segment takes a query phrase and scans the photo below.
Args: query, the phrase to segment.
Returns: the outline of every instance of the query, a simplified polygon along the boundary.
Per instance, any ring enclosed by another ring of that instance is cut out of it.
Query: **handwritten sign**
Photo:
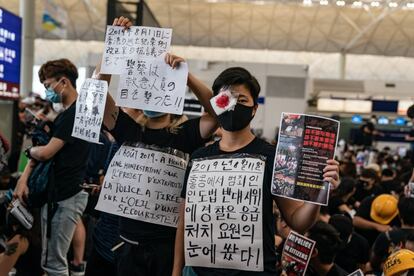
[[[188,72],[188,67],[186,63],[181,63],[178,69],[173,69],[164,61],[163,57],[156,59],[146,59],[138,60],[128,59],[126,63],[125,72],[121,74],[116,101],[117,105],[125,107],[156,111],[175,114],[182,114],[184,106],[185,94]]]
[[[187,163],[185,154],[175,150],[169,150],[150,147],[140,144],[134,145],[122,145],[115,155],[111,162],[105,178],[96,209],[105,212],[128,218],[171,227],[176,227],[178,222],[180,197],[180,193],[183,185],[185,171]]]
[[[170,47],[172,35],[172,29],[134,26],[125,31],[124,27],[114,26],[107,26],[105,41],[105,47],[102,59],[102,65],[101,72],[108,74],[121,74],[126,65],[126,60],[132,58],[135,60],[139,60],[147,58],[154,58],[158,57],[162,54],[168,52]]]
[[[262,159],[254,158],[235,158],[225,158],[202,160],[194,160],[187,184],[187,191],[185,205],[185,226],[184,230],[185,244],[185,260],[187,266],[195,266],[234,269],[248,271],[264,271],[263,255],[262,209],[263,193],[263,179],[265,163]]]
[[[283,249],[282,256],[282,268],[286,275],[305,275],[306,270],[310,260],[316,242],[308,238],[293,231],[291,231],[288,236]]]
[[[76,112],[73,130],[72,131],[72,136],[84,140],[95,143],[99,143],[100,130],[102,125],[104,112],[108,89],[108,82],[89,78],[83,83],[78,95],[76,106]]]

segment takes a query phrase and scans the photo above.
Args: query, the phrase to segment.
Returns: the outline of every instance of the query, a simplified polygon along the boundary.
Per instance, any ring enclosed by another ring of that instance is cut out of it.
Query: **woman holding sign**
[[[177,230],[173,276],[182,275],[183,265],[189,266],[190,274],[194,272],[198,275],[275,275],[276,259],[274,244],[274,220],[272,210],[273,199],[276,202],[286,223],[295,231],[302,233],[313,225],[321,208],[317,205],[293,200],[287,198],[275,197],[271,194],[271,187],[275,148],[266,142],[254,136],[250,127],[250,123],[257,111],[257,103],[260,87],[256,79],[245,68],[228,68],[218,76],[213,85],[213,90],[216,96],[212,100],[212,104],[217,113],[218,120],[222,128],[222,139],[204,148],[200,148],[192,154],[186,174],[186,183],[181,195],[184,200],[180,207],[180,220]],[[324,170],[324,180],[336,186],[338,182],[338,162],[329,159]],[[225,107],[233,101],[236,96],[236,104],[230,108]]]
[[[144,110],[144,124],[138,123],[116,106],[114,100],[108,95],[104,117],[104,124],[111,132],[119,144],[125,143],[114,157],[106,175],[97,209],[120,215],[120,234],[123,244],[117,251],[118,261],[117,275],[171,275],[173,263],[175,234],[178,221],[178,211],[180,196],[187,160],[182,154],[189,154],[203,145],[218,126],[213,116],[206,114],[196,119],[183,121],[181,116],[150,110]],[[211,90],[189,73],[187,84],[197,97],[200,102],[210,114],[214,114],[209,101],[212,96]],[[114,26],[121,26],[135,34],[141,34],[145,31],[139,27],[132,27],[129,19],[121,17],[114,20]],[[165,54],[165,62],[175,70],[179,70],[184,60],[176,56]],[[99,79],[110,80],[110,75],[100,74]],[[153,30],[145,30],[146,35]],[[145,93],[142,97],[149,94]]]

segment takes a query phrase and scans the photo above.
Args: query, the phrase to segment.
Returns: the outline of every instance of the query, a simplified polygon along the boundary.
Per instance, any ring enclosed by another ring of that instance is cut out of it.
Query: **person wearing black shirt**
[[[365,266],[369,260],[370,248],[367,240],[363,237],[357,233],[353,231],[352,219],[347,215],[336,214],[331,217],[329,223],[336,228],[336,230],[340,233],[340,237],[342,241],[342,244],[336,256],[335,263],[349,273],[351,273],[359,269],[365,272]]]
[[[352,137],[352,141],[354,145],[367,147],[371,147],[373,143],[375,135],[375,127],[373,123],[371,122],[367,122],[367,123],[363,125],[355,132],[354,137]]]
[[[363,200],[353,220],[356,232],[360,234],[366,238],[371,246],[372,246],[379,233],[388,231],[392,229],[392,226],[399,226],[400,224],[397,215],[398,214],[397,203],[398,200],[392,196],[387,194],[383,194],[376,197],[374,196],[370,196]]]
[[[399,216],[401,223],[401,228],[395,228],[390,231],[385,232],[380,234],[377,238],[372,248],[371,264],[375,272],[382,272],[383,263],[390,254],[395,251],[406,246],[404,244],[406,241],[408,236],[414,234],[414,198],[400,197],[398,204]]]
[[[312,240],[316,242],[309,264],[308,270],[307,270],[305,275],[310,276],[345,276],[350,274],[336,264],[335,259],[341,245],[341,241],[339,232],[331,225],[322,221],[318,221],[308,232],[306,236]]]
[[[383,192],[382,188],[378,185],[378,176],[375,170],[371,169],[363,169],[359,178],[359,180],[356,186],[356,190],[353,196],[353,198],[355,201],[355,207],[358,208],[360,204],[363,200],[369,196],[382,194]]]
[[[261,242],[263,246],[263,263],[264,271],[246,271],[235,269],[229,269],[205,267],[190,267],[198,276],[209,275],[276,275],[276,257],[274,244],[275,226],[273,214],[273,201],[276,201],[278,208],[287,224],[294,230],[303,233],[312,225],[318,216],[319,206],[314,204],[296,201],[280,197],[274,197],[271,193],[271,185],[273,174],[273,166],[275,155],[275,147],[254,135],[251,130],[250,123],[254,116],[258,107],[257,101],[260,90],[260,86],[255,77],[250,74],[245,68],[233,67],[225,70],[217,77],[213,84],[213,91],[216,96],[224,88],[229,89],[233,95],[238,95],[237,103],[233,111],[226,111],[217,117],[222,129],[222,139],[204,148],[200,148],[192,154],[186,174],[186,180],[189,176],[192,160],[209,157],[213,158],[217,156],[230,157],[236,154],[243,154],[258,155],[265,159],[263,186],[262,219],[263,239],[256,242]],[[184,210],[185,202],[181,202],[180,217],[177,229],[173,275],[180,275],[185,264],[184,259]],[[324,179],[336,187],[338,178],[338,163],[330,159],[325,169]],[[187,180],[180,196],[185,199],[187,195]],[[229,185],[224,181],[223,186]],[[250,206],[247,201],[245,206]]]
[[[52,137],[47,145],[29,148],[26,153],[31,160],[26,167],[15,189],[14,195],[22,202],[26,200],[28,193],[27,182],[36,161],[45,161],[53,159],[53,167],[52,172],[54,176],[52,196],[52,201],[57,203],[57,207],[51,220],[51,231],[47,234],[48,214],[48,208],[47,204],[42,207],[42,240],[43,244],[42,253],[42,266],[48,275],[68,275],[68,265],[66,257],[75,228],[86,206],[88,194],[79,187],[83,182],[89,150],[89,143],[71,136],[75,118],[77,93],[76,88],[76,81],[78,74],[76,67],[68,60],[61,59],[48,62],[42,65],[39,71],[39,77],[46,89],[46,97],[51,102],[62,103],[65,109],[54,121],[52,131]],[[46,238],[49,233],[51,238]]]
[[[104,123],[119,144],[126,142],[140,142],[147,145],[154,145],[160,148],[170,148],[188,154],[205,144],[217,127],[216,121],[213,116],[206,114],[198,118],[186,121],[183,116],[177,116],[170,114],[147,110],[143,111],[142,123],[138,123],[116,106],[112,98],[108,93],[104,117]],[[120,237],[125,244],[117,249],[117,275],[161,275],[170,275],[172,270],[175,233],[176,228],[121,217],[119,227]],[[207,111],[212,114],[212,109],[209,101],[212,96],[211,90],[189,73],[187,83]],[[174,69],[184,60],[174,55],[166,54],[165,61]],[[128,18],[121,17],[115,19],[113,25],[128,28],[132,25]],[[99,79],[110,81],[110,75],[98,74]],[[101,70],[98,65],[97,71]]]
[[[335,191],[334,190],[331,197],[330,197],[328,205],[329,209],[329,214],[331,215],[344,213],[353,214],[354,210],[350,207],[349,200],[354,194],[356,190],[355,185],[356,187],[356,181],[352,178],[342,178],[338,187]]]

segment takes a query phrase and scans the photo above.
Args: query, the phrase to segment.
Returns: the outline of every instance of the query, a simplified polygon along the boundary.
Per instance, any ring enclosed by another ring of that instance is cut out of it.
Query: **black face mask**
[[[371,188],[369,187],[370,185],[371,184],[367,181],[361,180],[361,179],[358,181],[361,186],[365,189]]]
[[[225,112],[218,116],[218,120],[223,129],[227,131],[238,131],[246,127],[250,122],[253,118],[252,114],[254,107],[254,106],[249,107],[241,104],[236,104],[234,110]]]

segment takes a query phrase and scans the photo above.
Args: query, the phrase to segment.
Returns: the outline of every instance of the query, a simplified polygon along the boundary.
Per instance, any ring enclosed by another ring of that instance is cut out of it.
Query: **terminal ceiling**
[[[146,3],[161,26],[173,28],[173,41],[175,45],[274,50],[288,51],[333,52],[342,52],[359,54],[414,57],[414,4],[409,1],[376,1],[320,0],[288,1],[266,0],[262,1],[246,0],[147,0]],[[68,39],[103,41],[106,18],[106,0],[53,0],[68,12]],[[43,0],[36,0],[36,29],[37,37],[46,38],[54,38],[41,29],[41,18],[43,7]],[[14,12],[18,12],[18,1],[0,0],[0,5]],[[136,16],[131,7],[130,16]],[[128,13],[128,4],[125,4],[126,15]]]

